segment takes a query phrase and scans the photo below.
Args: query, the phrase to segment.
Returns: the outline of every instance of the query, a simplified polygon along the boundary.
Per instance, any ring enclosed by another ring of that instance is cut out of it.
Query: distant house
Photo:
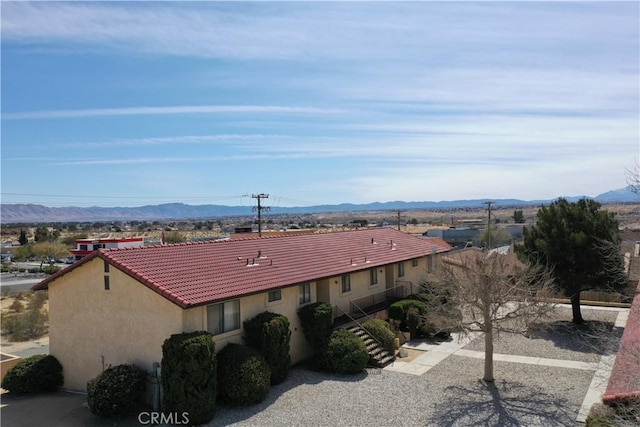
[[[420,282],[436,265],[436,259],[451,248],[440,239],[421,239],[390,228],[380,228],[352,231],[136,247],[120,249],[101,249],[39,283],[34,289],[49,289],[50,333],[50,353],[61,361],[65,374],[65,389],[84,390],[87,382],[111,364],[134,363],[149,371],[153,363],[162,361],[161,345],[171,334],[205,329],[212,333],[218,350],[230,342],[242,343],[243,322],[266,310],[285,315],[291,323],[291,355],[293,364],[311,355],[296,313],[301,306],[318,301],[331,303],[335,317],[354,311],[365,311],[387,293],[402,296],[417,291]]]
[[[76,249],[72,249],[69,251],[73,254],[75,261],[79,260],[100,249],[104,249],[121,248],[143,246],[144,244],[144,237],[135,237],[131,238],[104,238],[82,239],[76,240]]]

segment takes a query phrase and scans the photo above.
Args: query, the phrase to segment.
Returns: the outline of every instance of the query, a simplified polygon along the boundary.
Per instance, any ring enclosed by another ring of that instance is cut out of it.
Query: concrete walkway
[[[576,361],[493,353],[494,361],[500,361],[545,366],[594,371],[594,375],[578,414],[576,421],[584,423],[592,405],[601,401],[607,386],[616,354],[610,355],[603,355],[598,363]],[[471,333],[464,336],[457,334],[452,334],[452,341],[435,344],[408,342],[401,347],[405,348],[424,351],[425,353],[408,362],[396,359],[394,363],[384,368],[385,370],[420,376],[424,374],[451,355],[481,359],[484,359],[484,352],[463,349],[468,344],[482,335],[478,333]],[[618,315],[615,322],[615,327],[624,328],[629,314],[629,309],[590,306],[585,308],[596,310],[617,311]]]

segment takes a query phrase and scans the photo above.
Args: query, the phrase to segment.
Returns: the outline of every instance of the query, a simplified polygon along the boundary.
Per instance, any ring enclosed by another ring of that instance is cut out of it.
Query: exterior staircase
[[[359,325],[355,325],[348,328],[347,329],[357,335],[364,343],[370,356],[369,363],[375,367],[382,368],[394,362],[395,360],[395,356],[382,347],[382,345],[378,342]]]

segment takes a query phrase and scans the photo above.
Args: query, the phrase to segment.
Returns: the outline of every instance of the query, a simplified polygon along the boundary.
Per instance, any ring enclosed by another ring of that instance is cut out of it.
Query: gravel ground
[[[276,426],[389,426],[393,425],[414,426],[464,426],[487,425],[514,426],[576,426],[575,418],[592,378],[593,372],[499,362],[495,363],[496,381],[493,388],[478,380],[482,376],[483,360],[451,356],[421,377],[388,371],[373,371],[353,377],[334,376],[298,368],[293,370],[284,384],[273,387],[267,400],[257,405],[245,408],[233,408],[219,407],[215,418],[209,425]]]
[[[242,408],[218,407],[217,413],[210,426],[236,425],[241,426],[390,426],[394,425],[413,426],[574,426],[582,425],[575,421],[594,374],[590,371],[496,361],[494,365],[496,382],[491,386],[481,381],[484,360],[452,355],[421,376],[373,369],[359,375],[345,377],[316,372],[299,367],[293,369],[284,383],[273,387],[267,399],[260,404]],[[557,318],[551,319],[551,327],[541,329],[531,338],[503,333],[494,348],[497,353],[591,362],[599,362],[602,348],[574,335],[569,310],[563,307],[558,310]],[[611,328],[618,312],[583,309],[583,316],[592,323]],[[483,340],[481,336],[464,348],[483,351]],[[617,340],[619,330],[610,334]],[[611,344],[608,340],[605,353]]]
[[[622,332],[622,327],[614,330],[613,326],[618,313],[617,311],[592,310],[582,309],[583,318],[589,322],[586,326],[577,327],[570,321],[571,315],[570,308],[559,307],[555,316],[531,334],[529,339],[514,334],[502,333],[494,340],[494,353],[588,362],[598,362],[602,354],[609,354],[617,351],[618,342]],[[484,339],[479,337],[464,347],[469,350],[484,351]],[[607,330],[607,340],[601,339],[601,330]]]

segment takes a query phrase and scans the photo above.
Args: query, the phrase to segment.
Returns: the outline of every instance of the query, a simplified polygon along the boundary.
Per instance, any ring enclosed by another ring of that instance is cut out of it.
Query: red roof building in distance
[[[117,249],[102,249],[89,255],[81,261],[49,277],[33,289],[44,289],[51,282],[98,256],[184,309],[188,308],[293,285],[309,281],[358,271],[449,251],[451,247],[441,239],[416,237],[390,228],[377,228],[352,231],[255,238],[121,248]]]
[[[131,238],[104,238],[82,239],[76,240],[76,249],[71,249],[70,251],[73,255],[76,261],[83,258],[92,253],[100,249],[124,248],[142,246],[144,245],[144,237],[135,237]]]
[[[612,405],[626,403],[640,399],[640,283],[639,281],[636,293],[631,306],[625,329],[621,338],[620,344],[609,380],[608,385],[603,397],[604,404]]]

